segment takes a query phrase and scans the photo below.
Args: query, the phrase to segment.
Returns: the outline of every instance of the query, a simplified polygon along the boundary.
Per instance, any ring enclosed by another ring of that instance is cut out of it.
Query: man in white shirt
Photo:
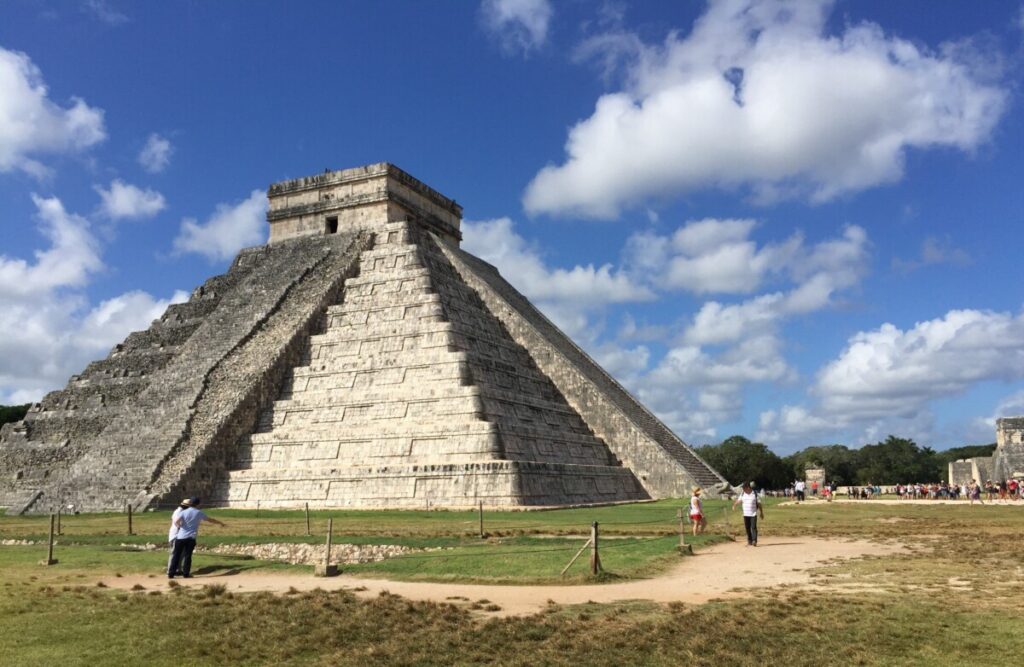
[[[797,480],[795,484],[795,489],[797,498],[797,502],[805,501],[805,493],[806,485],[804,480]]]
[[[177,529],[171,561],[168,567],[168,578],[173,579],[178,570],[179,566],[184,578],[191,578],[191,559],[195,546],[200,524],[204,521],[208,521],[216,525],[225,526],[225,524],[208,516],[198,508],[200,502],[200,498],[190,498],[188,504],[173,522],[173,526]]]
[[[748,541],[748,546],[757,546],[757,524],[758,512],[762,520],[764,518],[763,507],[757,495],[753,490],[752,483],[748,482],[743,484],[742,492],[733,504],[734,509],[737,505],[742,504],[744,523]]]
[[[191,506],[191,499],[186,498],[182,500],[179,506],[173,511],[170,524],[168,538],[169,547],[168,568],[169,572],[173,560],[174,546],[178,529],[175,523],[183,510]],[[175,571],[176,575],[182,573],[179,571]]]

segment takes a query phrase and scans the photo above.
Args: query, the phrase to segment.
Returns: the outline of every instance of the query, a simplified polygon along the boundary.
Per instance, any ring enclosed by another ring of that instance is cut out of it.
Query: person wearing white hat
[[[183,507],[178,517],[174,520],[173,525],[176,529],[174,549],[168,569],[168,578],[173,579],[176,575],[179,565],[184,578],[191,578],[191,558],[195,547],[200,524],[205,521],[224,527],[225,524],[207,515],[199,509],[200,499],[194,497],[189,499],[189,506]]]
[[[168,537],[169,550],[168,567],[169,573],[172,564],[177,531],[175,523],[183,510],[191,506],[191,498],[184,498],[181,502],[175,509],[172,514]],[[174,572],[176,576],[182,574],[179,567]]]

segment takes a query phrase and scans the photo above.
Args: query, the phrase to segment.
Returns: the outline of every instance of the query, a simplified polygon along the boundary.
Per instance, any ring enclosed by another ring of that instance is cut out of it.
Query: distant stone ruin
[[[816,482],[819,488],[823,488],[826,483],[826,471],[824,467],[815,464],[806,466],[805,471],[805,483],[809,489],[812,483]]]
[[[1024,417],[1005,417],[996,420],[996,449],[990,457],[977,457],[955,461],[949,464],[949,483],[958,485],[975,480],[981,483],[988,481],[1000,481],[1012,478],[1024,479]]]
[[[686,495],[692,486],[715,487],[726,481],[538,311],[491,266],[459,249],[462,207],[392,165],[382,163],[273,184],[269,191],[270,243],[240,252],[226,274],[209,279],[183,304],[172,305],[148,330],[135,333],[32,408],[24,420],[0,429],[0,505],[10,513],[43,512],[70,505],[82,511],[152,508],[194,494],[220,506],[395,508],[568,506]]]
[[[1013,477],[1024,478],[1024,417],[1004,417],[996,420],[996,436],[997,446],[992,458],[993,480],[1001,480]]]

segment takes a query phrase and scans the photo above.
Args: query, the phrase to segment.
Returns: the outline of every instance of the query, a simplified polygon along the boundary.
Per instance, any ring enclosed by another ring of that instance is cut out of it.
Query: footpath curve
[[[283,593],[291,591],[354,589],[361,597],[374,597],[385,591],[410,599],[446,602],[458,597],[473,601],[485,599],[501,607],[497,615],[524,615],[539,612],[551,602],[568,605],[591,602],[608,603],[627,600],[695,603],[746,595],[745,590],[810,583],[809,570],[829,562],[872,555],[886,555],[900,552],[903,546],[862,541],[845,541],[800,537],[764,538],[757,548],[748,547],[744,542],[725,542],[699,551],[657,577],[609,584],[577,585],[499,585],[411,582],[364,578],[351,575],[323,578],[291,573],[218,573],[174,580],[182,585],[200,587],[209,584],[223,584],[233,593],[264,591]],[[142,574],[118,577],[105,577],[100,580],[110,588],[130,589],[137,584],[148,590],[166,590],[170,587],[166,579]]]

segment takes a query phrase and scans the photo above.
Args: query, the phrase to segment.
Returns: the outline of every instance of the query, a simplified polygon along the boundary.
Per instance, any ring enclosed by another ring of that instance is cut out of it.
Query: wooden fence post
[[[58,536],[62,535],[62,531],[61,516],[62,512],[60,507],[58,507],[56,515],[56,533]]]
[[[310,525],[309,506],[307,501],[305,504],[305,511],[306,533],[307,536],[311,535]]]
[[[594,521],[592,525],[591,540],[591,574],[596,575],[601,571],[601,567],[599,555],[599,544],[598,539],[599,533],[598,526],[598,522]]]
[[[481,539],[485,539],[484,524],[483,503],[481,500],[479,503],[479,535]]]
[[[133,518],[132,505],[128,503],[127,507],[128,529],[128,535],[133,535]]]
[[[326,542],[325,555],[323,564],[315,566],[314,571],[314,576],[324,576],[322,577],[334,576],[338,574],[338,569],[336,565],[332,565],[330,561],[331,548],[332,544],[333,518],[328,518]]]
[[[50,519],[48,543],[47,558],[39,563],[42,565],[49,566],[57,564],[57,560],[53,558],[54,539],[56,518],[54,514],[50,514]]]

